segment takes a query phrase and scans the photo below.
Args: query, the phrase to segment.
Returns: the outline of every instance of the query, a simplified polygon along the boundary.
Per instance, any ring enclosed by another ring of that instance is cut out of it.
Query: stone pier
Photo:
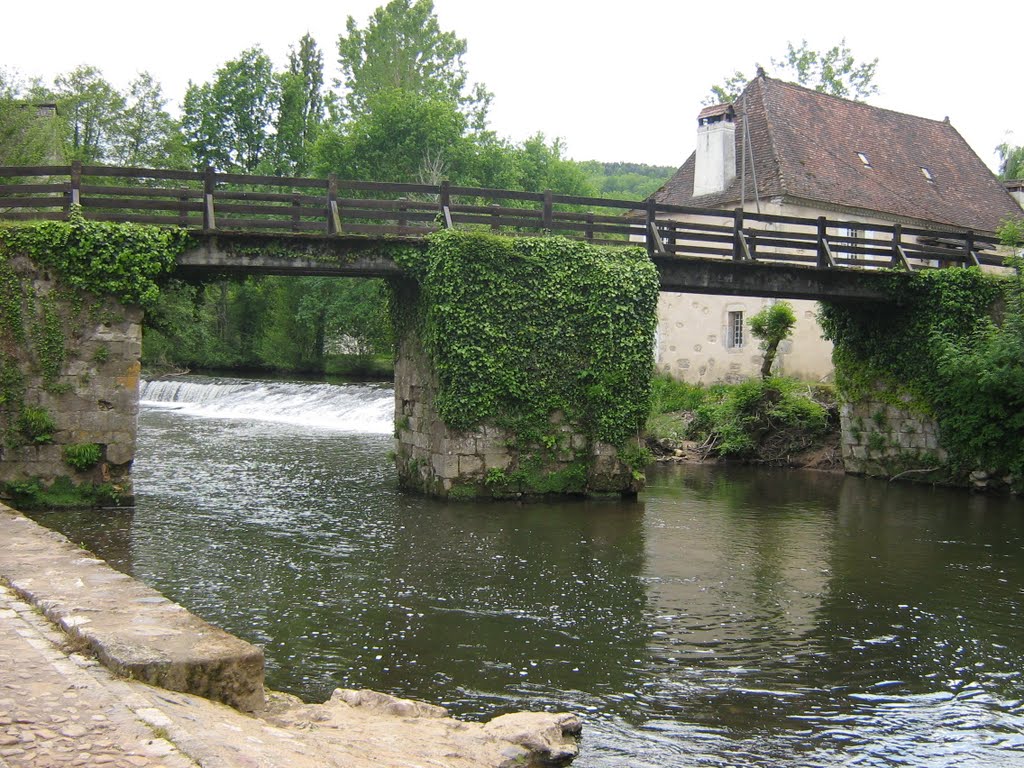
[[[39,267],[27,258],[13,258],[3,268],[1,291],[6,328],[0,329],[0,426],[4,439],[0,447],[0,483],[31,494],[31,487],[75,486],[102,503],[132,503],[130,470],[135,454],[143,312],[113,300],[79,292],[62,283],[50,270]]]
[[[635,495],[642,485],[643,475],[635,473],[619,458],[619,452],[611,445],[589,441],[575,425],[566,423],[561,413],[552,414],[547,443],[523,445],[518,436],[496,425],[486,424],[471,430],[456,430],[447,426],[433,407],[439,384],[417,332],[409,332],[399,342],[395,370],[396,463],[400,485],[405,489],[439,497],[456,499],[481,498],[521,499],[552,494],[574,496]]]

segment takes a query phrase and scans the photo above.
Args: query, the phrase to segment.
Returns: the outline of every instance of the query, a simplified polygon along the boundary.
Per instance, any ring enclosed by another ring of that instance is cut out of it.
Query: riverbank
[[[306,704],[295,697],[262,689],[262,651],[206,624],[185,610],[13,510],[0,506],[0,627],[0,749],[1,768],[28,766],[98,765],[175,768],[200,765],[363,768],[415,765],[460,768],[566,764],[576,755],[580,721],[569,714],[519,713],[498,717],[485,724],[458,722],[440,707],[368,691],[337,690],[325,704]],[[236,692],[235,703],[257,711],[249,714],[188,691],[200,691],[225,700],[228,688]],[[140,682],[147,675],[184,690],[174,691]],[[211,634],[213,645],[228,651],[211,662]],[[106,666],[131,673],[126,677],[114,675]]]
[[[661,376],[654,380],[650,415],[646,425],[646,443],[657,461],[710,463],[728,461],[764,466],[832,471],[844,471],[839,413],[834,390],[831,386],[780,378],[764,380],[752,379],[733,385],[696,386]]]

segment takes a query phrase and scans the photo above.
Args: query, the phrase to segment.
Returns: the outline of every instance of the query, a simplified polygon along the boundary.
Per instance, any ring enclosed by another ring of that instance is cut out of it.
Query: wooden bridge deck
[[[88,219],[184,227],[196,235],[201,246],[181,259],[183,268],[302,274],[352,274],[384,277],[401,271],[387,259],[358,253],[385,239],[415,244],[442,226],[515,234],[555,234],[608,246],[645,246],[660,271],[664,290],[803,298],[880,298],[877,277],[879,267],[911,270],[950,266],[1001,265],[994,238],[969,232],[925,229],[821,218],[816,219],[656,204],[653,200],[630,201],[459,186],[278,177],[234,174],[80,165],[0,168],[0,221],[64,219],[76,203]],[[355,255],[340,265],[337,254]]]

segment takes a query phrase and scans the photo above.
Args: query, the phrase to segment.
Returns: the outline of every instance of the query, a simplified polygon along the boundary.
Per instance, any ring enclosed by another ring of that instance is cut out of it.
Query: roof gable
[[[780,196],[952,226],[994,232],[1006,218],[1020,214],[1020,208],[950,123],[922,118],[843,99],[759,75],[750,83],[735,104],[737,123],[748,120],[754,162],[748,158],[746,199],[754,198],[752,177],[756,175],[758,192],[762,199]],[[739,168],[736,181],[722,193],[693,197],[694,155],[677,172],[655,195],[661,203],[715,207],[741,200]],[[740,166],[743,130],[736,130],[737,162]]]

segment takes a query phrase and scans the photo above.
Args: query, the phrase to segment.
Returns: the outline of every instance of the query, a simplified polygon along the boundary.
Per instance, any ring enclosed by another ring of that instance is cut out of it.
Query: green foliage
[[[102,451],[99,445],[92,443],[81,443],[79,444],[71,444],[64,446],[62,454],[64,462],[77,471],[82,472],[89,470],[101,461]]]
[[[634,163],[587,161],[579,164],[581,169],[586,175],[597,196],[608,198],[631,200],[643,200],[658,190],[677,171],[675,166],[656,166]]]
[[[761,342],[761,348],[764,352],[764,358],[761,371],[762,378],[768,378],[780,344],[791,335],[796,322],[796,317],[793,311],[792,305],[785,301],[779,301],[764,308],[749,319],[749,323],[752,335]]]
[[[753,455],[762,437],[771,431],[794,430],[814,434],[823,434],[828,426],[828,414],[825,408],[806,394],[806,386],[794,380],[776,377],[767,379],[750,379],[735,385],[720,385],[709,389],[705,402],[697,407],[694,420],[690,427],[691,436],[713,446],[720,455],[728,457],[745,458]]]
[[[658,287],[655,268],[640,249],[610,250],[560,238],[508,238],[446,230],[431,236],[428,254],[408,264],[421,283],[420,306],[410,310],[402,299],[396,305],[414,313],[423,312],[426,345],[441,385],[434,405],[447,425],[465,430],[490,421],[507,428],[528,444],[538,444],[550,431],[553,414],[563,413],[566,422],[579,426],[587,437],[621,447],[642,428],[649,406],[652,343]],[[394,321],[399,328],[410,319],[400,316]]]
[[[462,59],[466,52],[466,41],[457,37],[454,32],[442,30],[434,13],[432,0],[392,0],[386,6],[378,7],[371,16],[365,29],[361,29],[351,15],[347,18],[346,31],[338,40],[338,60],[346,93],[346,112],[351,118],[372,111],[372,98],[380,92],[398,90],[456,104],[478,127],[483,128],[491,95],[480,85],[467,90],[467,78]]]
[[[67,477],[58,477],[48,487],[42,480],[35,478],[7,483],[2,486],[5,495],[11,499],[12,505],[21,510],[65,508],[88,508],[98,506],[117,505],[121,497],[121,490],[111,483],[95,484],[87,481],[77,485]]]
[[[110,153],[117,120],[125,105],[124,97],[103,78],[99,69],[83,64],[71,72],[57,77],[55,81],[58,112],[68,123],[70,158],[89,163],[101,162]]]
[[[18,428],[21,435],[27,442],[35,444],[44,444],[52,442],[57,426],[52,416],[47,409],[37,406],[24,406],[21,411],[18,421]]]
[[[22,84],[17,76],[0,68],[0,166],[35,165],[62,160],[62,133],[58,119],[54,116],[40,116],[31,102],[27,100]]]
[[[970,269],[936,270],[909,274],[892,283],[893,301],[884,306],[862,308],[825,304],[820,317],[826,337],[834,342],[837,383],[847,400],[877,397],[879,385],[895,404],[933,415],[939,424],[942,442],[954,469],[964,472],[977,468],[1024,477],[1024,305],[1019,259],[1011,258],[1015,276],[1005,280]],[[1015,223],[1003,229],[1008,242],[1019,232]],[[996,322],[999,307],[1003,318]]]
[[[1024,178],[1024,146],[1015,146],[1008,143],[1010,142],[1004,142],[996,147],[996,150],[999,155],[999,177],[1003,180],[1011,180]]]
[[[67,285],[73,289],[102,296],[111,295],[128,304],[136,304],[146,308],[153,305],[159,294],[158,279],[174,269],[176,258],[187,245],[187,234],[181,229],[152,227],[142,225],[87,221],[76,206],[66,221],[49,221],[23,225],[8,225],[0,227],[0,258],[6,260],[16,255],[28,256],[41,265],[55,268]]]
[[[858,63],[842,38],[838,44],[824,51],[809,50],[806,40],[801,41],[799,48],[787,41],[787,51],[781,59],[772,58],[771,64],[779,70],[779,79],[792,81],[820,92],[860,101],[868,98],[879,91],[874,79],[878,58],[868,62]],[[742,72],[736,71],[721,84],[712,85],[710,94],[703,102],[708,105],[735,101],[745,88],[749,80]]]
[[[222,171],[255,173],[271,146],[271,127],[279,100],[279,81],[274,77],[272,61],[258,46],[243,51],[238,57],[227,62],[215,72],[212,81],[198,85],[190,83],[183,100],[183,129],[188,146],[199,164],[209,164]]]
[[[288,175],[304,175],[310,168],[312,147],[322,128],[325,108],[323,93],[323,56],[313,38],[308,33],[300,39],[298,50],[290,50],[288,69],[278,76],[280,101],[275,127],[274,144],[274,169],[276,173]]]
[[[658,414],[696,410],[706,399],[708,392],[702,385],[690,384],[684,381],[675,379],[667,374],[658,374],[652,379],[651,414]]]

